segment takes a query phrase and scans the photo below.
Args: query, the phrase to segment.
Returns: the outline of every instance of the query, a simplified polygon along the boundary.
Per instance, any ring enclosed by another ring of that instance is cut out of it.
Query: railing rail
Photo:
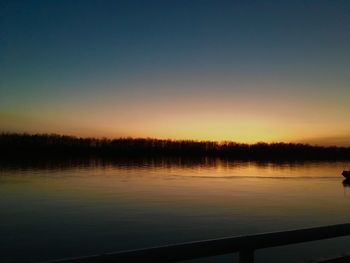
[[[254,251],[258,249],[288,245],[292,244],[333,238],[350,235],[350,223],[347,224],[343,224],[302,229],[243,236],[215,239],[183,243],[164,246],[133,250],[124,251],[84,257],[63,259],[46,262],[47,263],[97,263],[136,262],[173,262],[226,254],[239,252],[239,262],[246,263],[254,262]]]

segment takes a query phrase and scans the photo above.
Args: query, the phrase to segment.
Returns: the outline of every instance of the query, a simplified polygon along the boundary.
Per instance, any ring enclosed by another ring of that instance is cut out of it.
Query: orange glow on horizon
[[[325,145],[337,145],[350,146],[350,125],[347,111],[343,109],[347,104],[340,98],[331,100],[327,98],[315,101],[310,98],[289,96],[281,94],[250,94],[210,93],[198,95],[193,93],[183,94],[165,94],[164,96],[153,94],[146,96],[130,95],[125,101],[112,92],[109,96],[104,95],[102,100],[93,101],[89,100],[76,101],[38,104],[31,108],[23,106],[11,111],[0,111],[0,125],[1,131],[17,132],[65,134],[81,137],[103,137],[112,138],[127,137],[171,139],[207,140],[214,141],[234,141],[239,143],[274,142],[298,142]]]

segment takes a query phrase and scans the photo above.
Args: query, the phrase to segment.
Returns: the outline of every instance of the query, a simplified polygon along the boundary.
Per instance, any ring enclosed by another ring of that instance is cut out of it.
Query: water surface
[[[80,162],[47,162],[32,164],[1,164],[0,177],[0,254],[3,262],[33,262],[64,257],[80,256],[127,249],[132,249],[165,244],[256,233],[350,222],[350,188],[344,188],[340,174],[343,169],[349,169],[349,162],[313,162],[285,163],[229,161],[216,159],[186,160],[179,159],[148,159],[144,160],[117,160],[113,161],[91,160]],[[257,262],[294,262],[347,252],[348,237],[332,240],[257,251]],[[229,256],[205,259],[204,262],[232,262],[233,254]]]

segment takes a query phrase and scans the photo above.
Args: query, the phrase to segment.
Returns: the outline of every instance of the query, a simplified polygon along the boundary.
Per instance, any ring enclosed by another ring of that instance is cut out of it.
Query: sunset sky
[[[328,145],[333,144],[350,146],[350,1],[186,1],[11,1],[0,1],[0,132],[56,133],[80,136],[111,137],[130,136],[180,139],[227,140],[251,143],[259,141],[286,141]]]

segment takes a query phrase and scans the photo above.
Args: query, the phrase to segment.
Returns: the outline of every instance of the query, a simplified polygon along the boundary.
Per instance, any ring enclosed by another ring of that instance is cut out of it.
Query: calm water
[[[0,171],[0,262],[33,262],[64,257],[78,256],[180,242],[270,231],[277,231],[305,227],[350,222],[350,188],[344,188],[340,174],[342,170],[350,168],[350,163],[339,162],[270,163],[238,162],[215,160],[199,160],[195,161],[173,160],[149,160],[102,162],[96,161],[69,163],[47,163],[24,165],[2,165]],[[257,252],[257,262],[298,262],[324,256],[331,256],[350,251],[348,237],[333,240],[262,250]],[[208,259],[203,262],[232,262],[233,255]]]

